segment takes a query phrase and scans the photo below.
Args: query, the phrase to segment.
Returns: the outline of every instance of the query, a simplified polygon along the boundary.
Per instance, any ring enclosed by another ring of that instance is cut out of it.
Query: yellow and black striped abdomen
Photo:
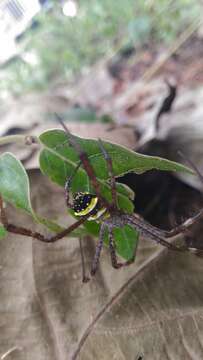
[[[88,193],[79,192],[74,195],[73,206],[74,214],[77,216],[84,216],[90,214],[90,216],[87,220],[96,220],[100,218],[106,211],[106,209],[100,206],[100,203],[97,196],[92,194]]]

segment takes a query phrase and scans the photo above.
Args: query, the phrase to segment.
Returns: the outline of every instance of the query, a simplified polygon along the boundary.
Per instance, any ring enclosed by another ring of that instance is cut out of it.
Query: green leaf
[[[41,217],[36,214],[33,209],[31,204],[30,195],[30,189],[29,180],[26,172],[20,161],[15,158],[15,156],[9,153],[5,153],[0,156],[0,192],[4,200],[5,201],[10,203],[16,207],[23,210],[34,218],[34,220],[44,225],[51,230],[57,232],[63,229],[59,225],[47,219]]]
[[[83,226],[84,226],[84,227],[88,232],[90,234],[93,236],[98,238],[99,235],[100,225],[98,222],[92,221],[86,221]]]
[[[65,122],[68,121],[75,122],[94,123],[98,121],[99,120],[97,116],[95,111],[94,111],[90,109],[86,108],[75,107],[77,108],[70,108],[69,110],[64,112],[60,114],[62,118],[63,118]],[[50,120],[50,115],[49,118]],[[55,116],[54,117],[55,119]]]
[[[7,232],[7,230],[3,227],[5,226],[0,225],[0,238],[2,238],[6,236]]]
[[[65,132],[61,130],[50,130],[41,134],[39,138],[44,148],[40,155],[40,166],[43,172],[47,175],[54,181],[60,185],[64,186],[67,177],[71,175],[79,160],[79,155],[72,146],[69,146],[67,136]],[[155,169],[160,170],[188,172],[193,175],[193,171],[185,166],[168,160],[157,157],[153,157],[140,154],[118,145],[103,141],[103,145],[111,157],[113,165],[113,170],[115,177],[121,176],[129,172],[142,173],[148,170]],[[74,136],[74,137],[81,147],[87,154],[90,161],[94,169],[95,174],[102,185],[109,179],[107,164],[101,151],[97,140],[84,139]],[[74,178],[72,189],[74,191],[83,190],[87,190],[89,186],[89,180],[85,172],[82,168],[80,168]]]
[[[127,225],[121,228],[114,228],[113,232],[116,246],[116,250],[119,255],[123,258],[127,260],[131,259],[138,244],[139,236],[138,232],[133,228]],[[100,226],[98,223],[91,221],[87,221],[84,225],[84,226],[89,233],[94,236],[98,238],[99,234]],[[108,237],[106,234],[105,240],[105,244],[108,248]]]
[[[16,208],[20,208],[30,214],[32,214],[32,208],[30,200],[30,196],[29,181],[26,173],[24,168],[20,162],[13,155],[9,153],[4,153],[0,158],[0,192],[4,200],[13,204]]]
[[[47,132],[40,135],[40,140],[45,147],[42,151],[40,155],[40,167],[43,173],[47,175],[53,181],[62,186],[64,186],[67,179],[73,172],[79,160],[78,155],[72,147],[68,146],[67,138],[65,133],[60,130],[52,130]],[[129,188],[122,184],[117,184],[118,198],[118,203],[120,208],[130,213],[132,213],[134,209],[134,206],[131,200],[129,200],[133,198],[133,191],[129,189]],[[82,167],[80,167],[77,172],[72,183],[71,188],[72,192],[83,191],[94,191],[91,187],[89,179],[86,173]],[[109,200],[111,200],[111,193],[109,184],[105,181],[108,178],[97,177],[101,185],[103,195]]]
[[[61,113],[59,113],[59,116],[63,119],[65,123],[71,122],[86,123],[97,123],[99,122],[109,124],[113,124],[114,122],[110,115],[106,114],[102,115],[103,116],[98,116],[95,110],[89,108],[73,107]],[[47,120],[51,118],[51,119],[55,120],[56,116],[52,113],[48,113],[44,116]]]
[[[69,145],[67,134],[61,130],[49,130],[40,135],[39,139],[44,148],[42,150],[40,154],[40,167],[43,173],[47,175],[52,180],[63,187],[67,179],[73,173],[75,168],[80,160],[77,152],[73,147]],[[103,146],[108,152],[111,157],[113,165],[113,170],[115,177],[121,176],[129,172],[143,173],[148,170],[154,169],[172,171],[181,171],[194,174],[192,170],[180,164],[164,159],[157,157],[152,157],[139,154],[129,150],[121,146],[107,142],[103,142]],[[111,190],[109,184],[109,174],[106,161],[100,148],[97,140],[84,139],[74,136],[75,140],[79,143],[82,149],[86,152],[95,174],[101,185],[102,194],[111,202]],[[116,246],[118,254],[127,260],[132,257],[134,249],[138,241],[138,234],[135,229],[127,226],[123,228],[118,228],[114,230]],[[131,201],[134,197],[134,193],[129,188],[122,184],[117,183],[118,205],[120,209],[129,213],[133,211],[133,205]],[[84,191],[95,191],[91,187],[89,179],[85,171],[81,165],[74,177],[71,187],[71,192]],[[98,237],[100,225],[95,222],[87,222],[84,224],[84,228],[91,234]]]
[[[129,198],[129,199],[134,200],[135,196],[135,194],[133,190],[129,187],[128,186],[128,185],[121,183],[116,183],[116,186],[117,192],[121,193]]]
[[[122,228],[115,228],[113,231],[115,239],[117,253],[122,257],[127,260],[131,259],[134,253],[137,248],[139,237],[139,235],[137,231],[133,228],[127,225]]]

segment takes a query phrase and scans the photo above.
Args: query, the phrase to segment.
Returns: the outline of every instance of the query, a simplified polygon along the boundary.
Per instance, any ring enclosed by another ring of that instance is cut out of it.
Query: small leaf
[[[28,213],[32,214],[32,209],[30,201],[30,194],[29,183],[27,175],[24,168],[20,162],[13,155],[9,153],[4,153],[0,158],[0,192],[4,200],[13,204],[16,208],[20,208]]]
[[[63,111],[62,117],[63,117],[65,122],[68,121],[73,121],[89,123],[93,123],[98,121],[98,116],[97,118],[96,112],[91,109],[78,107],[79,108],[75,107],[76,108],[70,108],[68,111],[64,112]]]
[[[128,197],[129,199],[134,200],[135,196],[135,194],[133,190],[129,187],[128,186],[128,185],[121,183],[116,183],[116,185],[117,191]]]
[[[57,224],[47,219],[41,217],[36,214],[33,209],[31,204],[30,195],[30,189],[29,180],[26,172],[20,161],[15,158],[11,153],[5,153],[0,156],[0,192],[4,200],[5,201],[10,203],[16,207],[23,210],[32,216],[36,222],[40,223],[44,225],[51,230],[57,232],[61,231],[63,229]]]
[[[3,227],[5,226],[0,225],[0,238],[2,238],[6,236],[7,234],[7,230]]]
[[[114,122],[110,115],[106,114],[99,116],[97,114],[94,110],[89,108],[74,107],[69,109],[69,110],[59,114],[60,117],[63,118],[65,123],[71,122],[90,123],[94,123],[99,122],[109,124],[113,124]],[[55,114],[51,114],[49,113],[45,115],[47,119],[53,118],[54,121],[56,117]]]
[[[99,120],[103,123],[108,124],[114,124],[114,120],[113,119],[110,115],[106,114],[104,114],[104,116],[103,114]]]

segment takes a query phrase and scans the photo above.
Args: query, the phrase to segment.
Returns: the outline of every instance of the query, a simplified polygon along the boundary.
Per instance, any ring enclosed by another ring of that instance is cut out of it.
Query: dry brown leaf
[[[128,268],[117,271],[111,268],[108,250],[103,251],[101,264],[97,276],[88,284],[81,284],[81,270],[77,239],[65,239],[55,244],[45,244],[18,236],[10,235],[0,241],[0,296],[1,300],[0,313],[1,324],[0,341],[0,358],[9,352],[7,359],[23,360],[27,359],[50,360],[80,359],[84,360],[99,359],[137,359],[138,355],[144,354],[144,360],[169,359],[203,359],[203,273],[202,259],[190,254],[175,254],[164,249],[147,240],[141,240],[136,263]],[[41,214],[52,218],[57,217],[65,226],[70,220],[66,215],[63,192],[59,188],[51,184],[36,171],[30,172],[34,205]],[[10,209],[9,216],[15,223],[20,222],[27,226],[31,224],[30,219]],[[88,267],[94,252],[95,244],[94,240],[90,240],[84,244]]]

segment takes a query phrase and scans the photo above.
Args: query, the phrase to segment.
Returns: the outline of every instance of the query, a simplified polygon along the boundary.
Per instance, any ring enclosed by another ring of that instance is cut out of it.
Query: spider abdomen
[[[79,192],[74,195],[73,206],[74,214],[77,216],[84,216],[90,214],[90,216],[87,220],[96,220],[100,218],[106,211],[106,208],[102,207],[98,198],[96,195],[85,192]]]

